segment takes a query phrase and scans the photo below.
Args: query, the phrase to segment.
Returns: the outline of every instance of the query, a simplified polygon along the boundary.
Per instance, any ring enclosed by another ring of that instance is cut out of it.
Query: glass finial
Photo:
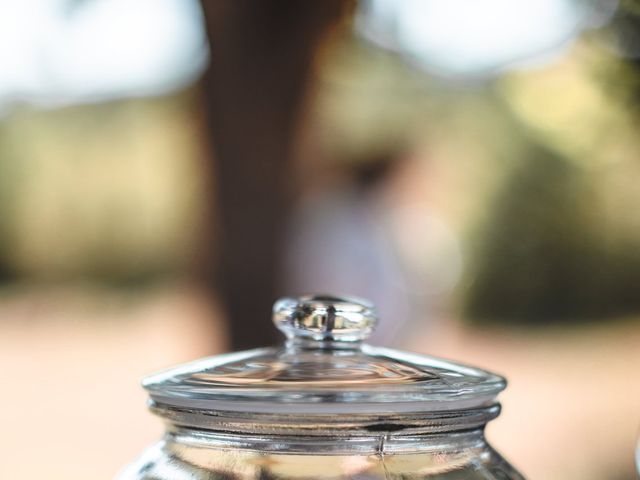
[[[295,298],[282,298],[275,303],[273,309],[273,320],[276,326],[290,339],[302,338],[324,342],[359,342],[368,337],[375,327],[378,320],[375,307],[367,301],[348,297],[338,297],[326,295],[314,295]]]

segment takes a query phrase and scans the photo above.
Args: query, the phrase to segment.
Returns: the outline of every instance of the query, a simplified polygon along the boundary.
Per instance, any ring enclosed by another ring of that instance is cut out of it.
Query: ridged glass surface
[[[439,377],[434,373],[421,370],[415,367],[390,360],[384,361],[377,359],[373,363],[363,362],[363,357],[352,353],[332,356],[305,352],[290,356],[285,352],[280,355],[259,354],[249,359],[219,365],[205,371],[193,373],[188,380],[192,385],[223,386],[248,386],[274,388],[296,387],[321,388],[331,387],[356,388],[368,384],[374,384],[380,386],[434,380]]]

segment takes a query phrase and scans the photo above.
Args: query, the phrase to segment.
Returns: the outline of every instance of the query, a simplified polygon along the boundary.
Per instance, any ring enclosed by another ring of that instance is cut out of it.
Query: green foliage
[[[581,169],[557,154],[540,146],[532,146],[527,157],[506,182],[503,191],[497,197],[490,216],[481,233],[482,240],[476,250],[472,269],[472,280],[466,292],[465,309],[466,316],[477,321],[507,321],[511,323],[541,324],[616,316],[640,309],[640,256],[637,245],[616,245],[612,249],[606,242],[606,232],[599,231],[596,219],[597,201],[588,178]]]

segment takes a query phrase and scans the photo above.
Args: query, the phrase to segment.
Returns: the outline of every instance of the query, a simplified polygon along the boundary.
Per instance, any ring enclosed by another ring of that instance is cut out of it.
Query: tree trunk
[[[215,183],[215,203],[217,210],[215,229],[216,256],[205,267],[211,285],[219,296],[229,318],[232,347],[236,349],[252,348],[275,341],[277,336],[269,320],[271,304],[280,293],[279,280],[283,254],[283,235],[291,206],[293,189],[291,176],[294,135],[309,82],[314,54],[325,32],[339,18],[342,7],[341,0],[202,0],[211,54],[210,67],[203,80],[208,135],[212,140]]]

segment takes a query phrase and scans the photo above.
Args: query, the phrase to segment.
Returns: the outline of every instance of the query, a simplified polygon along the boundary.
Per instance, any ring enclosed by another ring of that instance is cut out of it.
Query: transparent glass
[[[214,356],[179,366],[146,378],[142,383],[154,403],[178,408],[222,412],[309,414],[361,414],[366,410],[373,413],[410,413],[468,409],[493,404],[497,394],[505,388],[506,382],[502,377],[483,370],[438,358],[369,345],[363,342],[378,322],[374,307],[361,300],[322,296],[308,296],[295,299],[283,298],[274,305],[273,321],[288,339],[283,345]]]
[[[200,480],[223,479],[246,480],[285,479],[380,479],[503,480],[524,478],[486,443],[482,430],[460,433],[416,435],[415,436],[384,433],[379,435],[347,437],[288,437],[264,435],[257,437],[209,432],[201,430],[172,427],[161,441],[151,447],[119,476],[117,480]]]
[[[486,423],[500,414],[496,396],[506,385],[504,378],[489,372],[437,358],[371,346],[362,343],[378,322],[374,307],[364,301],[328,296],[308,296],[295,299],[285,298],[275,303],[273,321],[287,337],[285,345],[210,357],[148,377],[142,383],[150,395],[150,409],[169,425],[165,437],[122,473],[118,480],[179,480],[354,479],[523,479],[486,442],[483,433]]]

